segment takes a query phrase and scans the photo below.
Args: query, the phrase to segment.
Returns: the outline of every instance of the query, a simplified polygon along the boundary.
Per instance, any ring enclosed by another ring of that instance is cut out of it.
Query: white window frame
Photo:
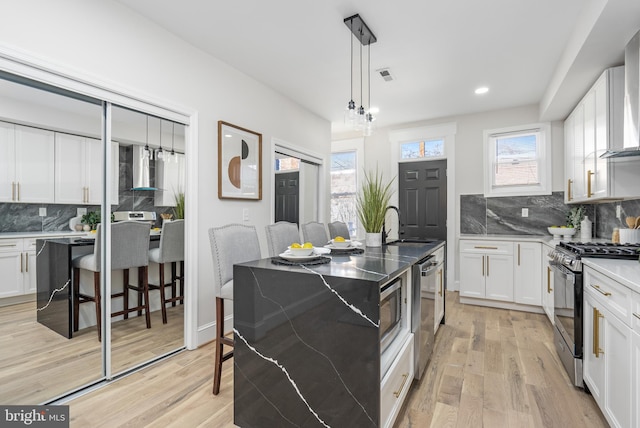
[[[551,128],[550,123],[537,123],[496,129],[484,130],[484,196],[489,197],[521,196],[550,195],[552,192],[552,169],[551,146]],[[495,155],[495,141],[497,136],[508,134],[527,133],[533,133],[535,132],[539,133],[539,138],[536,144],[537,148],[538,170],[539,183],[537,185],[507,186],[493,186],[496,160]]]
[[[331,153],[335,153],[352,151],[356,151],[356,170],[357,192],[359,192],[360,187],[363,182],[364,178],[365,153],[364,148],[364,138],[354,138],[356,139],[336,140],[331,142]],[[358,218],[358,224],[356,236],[352,236],[353,239],[359,239],[365,236],[365,232]]]

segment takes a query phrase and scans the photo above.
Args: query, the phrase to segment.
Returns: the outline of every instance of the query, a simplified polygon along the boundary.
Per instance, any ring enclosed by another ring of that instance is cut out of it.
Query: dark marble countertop
[[[332,261],[324,265],[302,266],[298,265],[290,266],[273,264],[270,258],[244,263],[241,266],[256,267],[280,271],[306,272],[310,274],[337,277],[356,279],[381,283],[398,275],[415,263],[428,255],[440,247],[444,245],[445,241],[435,241],[428,243],[403,243],[399,245],[387,245],[380,247],[364,247],[364,253],[351,255],[333,254],[326,256],[331,257]]]

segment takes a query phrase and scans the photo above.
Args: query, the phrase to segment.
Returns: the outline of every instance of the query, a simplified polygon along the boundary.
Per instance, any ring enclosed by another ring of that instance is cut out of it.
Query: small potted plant
[[[366,246],[382,246],[382,236],[381,234],[384,222],[386,209],[389,205],[390,198],[393,193],[391,186],[393,179],[387,183],[384,182],[382,173],[376,168],[375,172],[364,172],[364,183],[356,199],[357,214],[366,233]]]
[[[85,226],[89,226],[88,230],[86,229],[88,228],[83,229],[86,231],[93,230],[95,230],[97,226],[101,221],[101,214],[99,210],[97,211],[88,212],[82,216],[81,221]]]
[[[174,211],[174,218],[177,219],[184,219],[185,201],[185,196],[184,192],[180,191],[174,194],[176,205],[173,211]]]

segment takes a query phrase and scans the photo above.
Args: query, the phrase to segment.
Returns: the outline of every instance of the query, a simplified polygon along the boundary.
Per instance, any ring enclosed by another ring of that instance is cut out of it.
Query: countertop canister
[[[586,215],[582,221],[581,220],[580,227],[580,236],[581,240],[586,241],[590,241],[592,238],[592,223]]]

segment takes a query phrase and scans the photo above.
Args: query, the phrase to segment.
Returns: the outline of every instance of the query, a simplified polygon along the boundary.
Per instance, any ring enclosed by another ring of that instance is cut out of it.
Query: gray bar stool
[[[265,226],[268,248],[270,257],[275,257],[287,250],[288,246],[295,242],[300,242],[300,237],[297,224],[284,221],[281,221],[273,224]]]
[[[214,368],[213,395],[217,395],[220,388],[220,383],[222,363],[233,356],[233,350],[223,355],[223,345],[233,346],[233,340],[224,336],[224,299],[233,300],[233,265],[239,263],[260,259],[261,255],[258,237],[255,227],[238,224],[230,224],[225,226],[209,229],[209,233],[214,269],[214,294],[216,298],[216,350]]]
[[[172,303],[173,307],[178,302],[183,303],[184,297],[184,220],[165,221],[163,224],[159,246],[149,250],[149,261],[157,263],[159,267],[159,279],[158,284],[149,283],[149,289],[160,290],[162,318],[164,325],[167,321],[166,303]],[[171,281],[167,283],[165,280],[165,263],[171,263]],[[171,299],[166,298],[165,288],[171,285],[172,295]],[[177,294],[176,280],[180,282],[180,292]],[[180,263],[179,276],[177,273],[177,263]]]
[[[325,245],[327,245],[329,240],[325,226],[323,223],[315,222],[310,222],[301,225],[302,234],[304,242],[310,242],[316,247],[322,247]]]
[[[340,221],[336,221],[328,224],[329,234],[331,239],[335,238],[336,236],[340,236],[346,239],[350,239],[350,235],[349,230],[347,226],[344,222]]]
[[[126,320],[130,312],[138,311],[139,316],[144,309],[147,329],[151,327],[150,323],[148,285],[148,260],[150,224],[136,221],[123,221],[111,225],[111,270],[123,270],[123,292],[111,294],[110,298],[123,297],[123,310],[111,314],[112,318],[122,314]],[[98,223],[93,253],[76,258],[72,261],[74,288],[74,331],[78,331],[79,323],[79,307],[80,303],[94,302],[95,306],[98,335],[98,339],[101,340],[101,294],[100,290],[101,254],[101,225]],[[94,273],[94,296],[80,292],[80,269],[88,270]],[[138,286],[129,285],[129,268],[138,267]],[[129,309],[129,293],[130,289],[138,292],[138,306]]]

